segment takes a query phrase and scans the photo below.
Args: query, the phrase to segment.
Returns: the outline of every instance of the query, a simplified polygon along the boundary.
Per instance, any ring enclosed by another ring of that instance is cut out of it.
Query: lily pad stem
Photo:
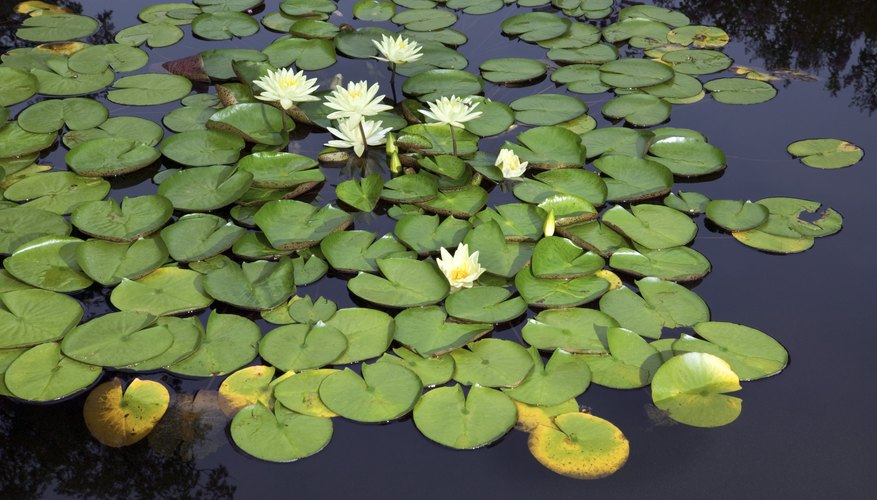
[[[452,152],[453,156],[457,156],[458,152],[457,151],[457,146],[455,130],[454,126],[449,124],[450,130],[450,135],[452,142]]]
[[[396,63],[392,62],[390,64],[391,75],[390,80],[390,86],[391,86],[394,103],[397,102],[397,97],[395,81],[396,73]]]
[[[361,118],[359,124],[359,128],[361,136],[363,141],[363,145],[364,149],[363,153],[364,155],[367,150],[368,146],[367,142],[367,138],[363,123],[364,118]]]

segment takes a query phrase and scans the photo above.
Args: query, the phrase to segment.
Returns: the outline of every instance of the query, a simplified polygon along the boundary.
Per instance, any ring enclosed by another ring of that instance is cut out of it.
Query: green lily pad
[[[243,317],[231,314],[219,314],[213,311],[208,319],[206,332],[202,341],[195,352],[190,356],[166,368],[169,372],[181,375],[203,377],[221,375],[232,372],[251,362],[256,356],[258,352],[258,344],[262,335],[259,326],[255,323]]]
[[[188,3],[163,3],[144,7],[138,14],[138,18],[145,23],[165,23],[175,25],[182,25],[189,24],[193,18],[202,12],[199,7]]]
[[[673,184],[673,174],[664,166],[654,161],[613,154],[614,155],[603,156],[594,161],[594,166],[608,177],[603,178],[608,191],[607,200],[612,201],[635,201],[657,197],[668,194]]]
[[[338,364],[346,364],[361,361],[379,356],[387,350],[392,342],[394,330],[394,322],[392,317],[381,311],[363,308],[346,308],[337,311],[325,324],[340,331],[347,339],[347,349],[333,363]]]
[[[105,106],[96,100],[88,98],[71,98],[69,99],[52,99],[38,102],[30,106],[21,112],[17,118],[19,126],[27,131],[40,134],[56,132],[66,125],[71,130],[79,130],[91,128],[98,126],[108,118],[108,112]]]
[[[598,255],[591,252],[587,252],[568,239],[555,236],[541,238],[534,249],[531,265],[533,275],[538,278],[557,279],[571,279],[591,275],[604,267],[605,263],[604,259]]]
[[[524,340],[531,345],[539,349],[552,351],[558,349],[568,352],[595,354],[607,354],[605,342],[607,329],[619,326],[615,319],[604,313],[592,309],[582,308],[565,308],[541,311],[536,317],[529,320],[522,330]]]
[[[474,216],[471,221],[475,226],[491,221],[496,222],[500,227],[506,239],[512,241],[533,241],[539,239],[543,233],[544,215],[540,209],[528,203],[511,203],[486,208]],[[558,170],[543,173],[538,175],[566,172],[574,172],[570,170]],[[446,247],[456,246],[454,244]]]
[[[487,202],[488,194],[481,186],[465,185],[461,189],[457,189],[444,191],[438,191],[434,199],[421,202],[417,205],[428,211],[444,215],[450,215],[462,218],[467,218],[472,216],[484,207]]]
[[[554,195],[544,200],[538,204],[538,207],[546,213],[553,213],[555,218],[555,223],[558,227],[587,221],[596,219],[597,215],[597,210],[586,200],[577,196],[565,194],[563,195]]]
[[[183,106],[185,107],[173,109],[162,118],[162,123],[166,127],[174,132],[183,132],[195,130],[206,130],[208,121],[212,115],[217,111],[213,106]]]
[[[682,50],[672,51],[663,55],[661,59],[665,62],[671,64],[674,70],[680,73],[692,75],[702,75],[720,72],[730,67],[733,62],[731,58],[721,52],[710,50],[686,49]]]
[[[39,237],[52,235],[57,236],[68,236],[71,231],[71,227],[64,217],[51,212],[27,206],[16,206],[0,210],[0,226],[3,230],[0,234],[0,254],[10,254],[18,247]]]
[[[559,169],[539,173],[531,179],[527,179],[515,184],[513,191],[516,197],[525,202],[537,204],[557,194],[574,196],[583,199],[596,206],[604,205],[607,194],[607,187],[601,178],[593,172],[581,169]]]
[[[560,349],[555,350],[548,362],[543,365],[541,356],[535,346],[528,349],[534,364],[533,370],[521,384],[511,389],[504,389],[505,394],[517,401],[532,405],[549,406],[560,404],[585,392],[591,381],[591,371],[584,357]]]
[[[606,293],[600,300],[600,310],[616,319],[621,326],[642,336],[656,339],[661,337],[663,327],[672,328],[683,326],[692,326],[697,323],[710,320],[709,308],[697,294],[678,284],[652,277],[648,277],[635,281],[643,297],[624,286]]]
[[[203,12],[215,13],[220,12],[239,12],[251,10],[263,3],[263,0],[195,0],[193,3],[201,8]],[[310,2],[302,2],[306,3]]]
[[[622,155],[641,159],[655,134],[651,131],[645,130],[637,130],[621,127],[606,127],[592,130],[581,135],[581,143],[586,148],[589,159],[606,155]]]
[[[358,0],[353,7],[353,13],[356,18],[366,21],[388,21],[396,12],[396,6],[393,2],[373,0]]]
[[[290,410],[281,405],[277,405],[273,412],[267,408],[260,402],[243,408],[237,413],[232,421],[230,429],[232,439],[236,445],[249,455],[271,462],[290,462],[313,455],[323,449],[331,439],[333,431],[331,419],[300,414]]]
[[[711,26],[683,26],[670,31],[667,35],[668,41],[677,45],[686,46],[692,45],[697,48],[718,48],[722,47],[728,43],[730,39],[729,34],[720,28]]]
[[[116,137],[126,139],[150,146],[154,146],[160,142],[164,134],[163,128],[154,122],[142,118],[127,116],[110,117],[96,128],[74,131],[68,131],[62,138],[64,145],[71,148],[83,143],[97,139]]]
[[[58,340],[78,324],[83,314],[82,306],[74,299],[62,294],[43,290],[34,289],[13,291],[0,294],[0,345],[2,349],[25,347]]]
[[[144,312],[122,311],[101,316],[82,324],[71,331],[65,336],[61,344],[64,354],[81,362],[101,366],[125,366],[158,356],[168,349],[173,342],[173,336],[165,326],[155,326],[156,317]]]
[[[443,221],[438,215],[425,215],[411,214],[403,217],[396,224],[395,232],[398,238],[410,248],[422,255],[438,252],[440,248],[455,248],[463,239],[472,227],[469,222],[452,217],[446,217]]]
[[[483,62],[479,67],[482,76],[485,80],[496,83],[516,83],[534,80],[543,76],[547,70],[546,66],[542,63],[535,60],[523,58],[495,58]]]
[[[17,68],[15,67],[0,67],[0,77],[4,90],[3,94],[0,98],[0,106],[7,106],[27,100],[37,92],[38,86],[38,82],[36,78],[28,72]]]
[[[453,13],[449,11],[436,9],[420,9],[415,8],[400,12],[393,16],[391,20],[395,24],[403,26],[406,29],[412,31],[433,31],[452,26],[457,20],[457,16]]]
[[[164,74],[140,74],[117,79],[113,85],[113,89],[108,92],[107,99],[117,104],[142,106],[162,104],[178,100],[190,93],[192,86],[191,81],[181,76]]]
[[[688,216],[676,210],[660,205],[641,204],[631,206],[630,212],[619,206],[615,206],[604,213],[602,217],[603,222],[624,236],[649,249],[659,249],[675,247],[687,244],[694,239],[697,232],[697,227]]]
[[[176,314],[194,311],[206,308],[213,302],[213,298],[205,293],[201,274],[191,270],[172,267],[162,267],[145,276],[136,280],[123,278],[121,282],[113,291],[110,297],[111,303],[117,308],[123,311],[137,311],[144,312],[157,316]]]
[[[454,152],[450,129],[446,124],[428,123],[409,126],[401,130],[397,143],[400,149],[428,155],[450,155]],[[456,154],[462,156],[470,156],[477,152],[478,136],[464,129],[456,129],[455,133],[457,149]],[[388,182],[388,183],[400,178],[398,177]],[[412,80],[408,79],[406,83]]]
[[[541,12],[530,12],[512,16],[507,18],[501,23],[500,27],[505,34],[518,37],[522,40],[529,42],[538,42],[556,38],[566,33],[572,23],[564,18],[553,14]]]
[[[329,235],[321,242],[320,247],[329,264],[336,270],[347,272],[367,272],[374,273],[378,272],[376,259],[395,258],[416,258],[416,254],[400,243],[390,233],[376,239],[376,234],[366,231],[354,230],[338,232]]]
[[[446,278],[433,263],[409,259],[390,258],[392,259],[377,259],[377,265],[384,277],[361,273],[348,282],[348,289],[355,295],[368,301],[390,307],[403,308],[434,304],[445,298],[449,292],[450,286]]]
[[[427,201],[434,199],[437,195],[437,179],[429,173],[423,172],[415,174],[402,175],[389,180],[383,186],[380,197],[388,201],[396,203],[413,203]]]
[[[121,205],[113,199],[86,202],[79,205],[74,209],[71,215],[71,221],[80,231],[94,237],[119,242],[132,242],[155,232],[163,226],[171,217],[173,213],[173,207],[169,200],[159,195],[145,195],[132,198],[123,198]]]
[[[486,387],[514,387],[522,383],[533,369],[533,361],[526,349],[516,342],[497,339],[484,339],[470,344],[464,349],[457,349],[450,352],[455,364],[454,380],[466,385],[472,385],[476,384]]]
[[[319,398],[319,387],[324,379],[328,376],[339,371],[334,369],[319,369],[303,371],[275,381],[274,390],[274,396],[283,406],[301,414],[319,417],[333,417],[338,416],[326,407]]]
[[[49,172],[27,177],[9,187],[4,193],[4,197],[12,201],[25,202],[23,206],[44,210],[58,214],[69,214],[78,204],[104,198],[110,190],[110,185],[106,180],[82,177],[71,172]]]
[[[422,386],[420,379],[415,373],[399,365],[380,363],[362,364],[362,378],[349,368],[332,374],[325,378],[319,388],[319,396],[328,408],[339,415],[355,421],[374,423],[397,419],[411,411],[421,394]]]
[[[587,105],[577,98],[571,96],[559,94],[537,94],[520,98],[510,103],[510,107],[515,111],[515,118],[520,122],[528,125],[541,126],[555,125],[575,118],[587,112]]]
[[[126,45],[118,44],[104,44],[87,47],[73,54],[68,60],[68,67],[73,71],[80,73],[102,73],[109,68],[116,72],[129,72],[137,70],[145,66],[148,62],[148,54],[140,49]]]
[[[241,103],[231,105],[217,111],[212,115],[207,123],[207,128],[221,130],[239,136],[247,141],[274,146],[278,146],[286,143],[287,137],[283,130],[284,121],[281,110],[263,103]]]
[[[672,106],[664,100],[649,94],[629,94],[619,96],[609,101],[602,107],[601,112],[606,116],[612,119],[624,119],[629,124],[642,127],[653,126],[661,123],[669,118]]]
[[[395,356],[385,353],[378,361],[398,364],[405,367],[414,372],[419,376],[424,387],[431,387],[448,382],[452,376],[454,368],[453,358],[449,356],[429,357],[425,357],[410,350],[402,347],[392,349]]]
[[[216,165],[216,166],[191,168],[178,171],[167,178],[158,186],[158,194],[170,200],[175,209],[187,211],[211,211],[231,204],[240,198],[249,188],[252,182],[252,174],[238,170],[230,166]]]
[[[378,174],[371,174],[362,178],[360,182],[352,179],[339,183],[336,189],[336,194],[341,201],[359,210],[366,212],[370,212],[374,210],[380,197],[384,183],[383,178]]]
[[[230,263],[220,268],[209,272],[204,279],[204,288],[209,295],[218,300],[248,310],[265,310],[273,308],[286,301],[295,290],[293,262],[286,257],[282,257],[278,262],[260,261],[244,263],[239,266],[235,263]]]
[[[500,134],[508,130],[515,123],[515,113],[510,107],[501,102],[484,99],[480,103],[477,109],[481,114],[479,117],[464,124],[467,131],[471,132],[481,137],[487,137]],[[472,102],[479,102],[478,97],[473,97]]]
[[[810,139],[793,142],[787,147],[787,151],[792,155],[801,159],[801,162],[810,167],[825,169],[833,169],[849,167],[859,162],[864,155],[862,149],[857,146],[846,141],[835,139]]]
[[[674,75],[673,70],[667,66],[653,60],[627,58],[608,62],[600,66],[600,80],[605,84],[611,87],[622,88],[635,88],[648,87],[666,82],[672,79]]]
[[[422,102],[434,101],[442,97],[474,95],[480,93],[483,87],[483,83],[480,78],[465,71],[449,69],[435,69],[420,73],[406,80],[402,85],[402,89],[405,94],[414,96]]]
[[[697,215],[704,213],[706,205],[711,200],[701,193],[680,191],[677,193],[672,193],[663,199],[664,205],[669,207],[691,215]]]
[[[59,344],[50,342],[37,345],[18,355],[6,369],[3,382],[11,394],[24,400],[40,402],[56,400],[84,390],[100,377],[102,369],[98,366],[79,362],[62,354]]]
[[[698,352],[692,352],[673,357],[661,366],[652,380],[652,399],[656,406],[669,413],[671,418],[684,424],[700,427],[716,427],[729,424],[739,416],[742,406],[741,399],[724,394],[740,390],[739,379],[727,362],[710,354]]]
[[[492,329],[492,325],[484,323],[455,323],[446,321],[448,315],[437,306],[407,308],[396,316],[394,338],[422,356],[437,356],[461,347],[489,333]]]
[[[83,274],[75,258],[76,249],[83,242],[79,238],[64,236],[50,236],[36,238],[16,249],[3,263],[5,270],[18,280],[36,287],[58,292],[71,292],[84,289],[92,284],[92,280]]]
[[[724,153],[716,147],[696,138],[672,136],[658,137],[649,147],[649,155],[646,159],[660,163],[666,167],[675,175],[683,177],[690,177],[715,173],[725,168],[726,160]]]
[[[105,138],[98,138],[77,144],[66,154],[65,159],[71,170],[82,176],[91,177],[106,177],[127,174],[141,169],[151,164],[160,158],[160,152],[152,146],[133,140],[117,137],[107,137]]]
[[[590,368],[593,382],[597,384],[616,389],[631,389],[643,387],[649,384],[655,373],[662,363],[662,359],[657,350],[653,347],[640,336],[624,328],[612,327],[607,330],[605,343],[608,354],[587,354],[583,356]]]
[[[176,134],[169,137],[162,143],[161,151],[165,156],[174,161],[189,166],[204,166],[222,164],[231,164],[237,162],[245,143],[243,139],[233,134],[217,130],[196,130]]]
[[[204,12],[191,20],[191,26],[193,34],[199,37],[209,40],[229,40],[235,37],[243,38],[255,34],[259,29],[259,24],[254,18],[247,14],[242,12]]]
[[[530,167],[543,169],[576,168],[583,166],[586,160],[585,148],[581,144],[581,138],[576,134],[561,127],[537,127],[528,130],[518,135],[517,139],[520,144],[505,143],[503,147],[510,149],[519,156],[520,160],[529,162]]]
[[[329,67],[336,62],[336,54],[334,46],[331,40],[315,39],[310,40],[299,38],[281,38],[264,48],[262,52],[268,57],[268,62],[275,67],[285,67],[294,64],[301,70],[313,71]]]
[[[602,278],[592,275],[569,279],[545,279],[534,276],[530,266],[522,269],[515,277],[515,285],[524,300],[531,306],[543,308],[572,307],[580,305],[596,300],[608,290],[610,284]]]
[[[51,42],[71,40],[85,37],[95,32],[100,25],[95,19],[86,16],[70,14],[44,14],[38,16],[28,17],[23,21],[20,28],[15,32],[15,36],[23,40],[34,42]]]
[[[479,386],[473,386],[465,397],[459,385],[430,390],[420,399],[414,409],[414,422],[418,429],[429,439],[443,445],[457,449],[472,449],[487,445],[505,435],[515,424],[517,412],[514,405],[508,396],[497,390]]]
[[[52,145],[57,137],[57,133],[53,132],[47,133],[36,133],[30,132],[22,128],[16,121],[11,122],[5,122],[4,126],[0,127],[0,157],[7,158],[21,156],[44,150]]]
[[[467,322],[502,323],[510,321],[521,316],[527,309],[527,303],[520,297],[511,297],[512,293],[505,288],[490,286],[480,286],[462,289],[448,296],[445,302],[445,307],[449,314],[455,318]]]
[[[603,93],[611,88],[600,80],[600,73],[599,66],[592,64],[572,64],[560,68],[552,73],[551,78],[552,81],[560,84],[565,84],[570,92],[585,94],[596,94]]]
[[[307,203],[293,200],[278,200],[266,203],[254,216],[254,220],[274,247],[283,250],[292,250],[306,248],[316,245],[324,238],[334,232],[344,230],[351,222],[351,215],[331,205],[327,205],[319,209]]]
[[[161,231],[161,236],[167,246],[171,257],[178,262],[186,262],[204,260],[228,250],[247,230],[214,215],[206,214],[187,214]]]
[[[86,275],[95,281],[105,286],[113,286],[121,282],[123,278],[132,279],[138,279],[148,274],[164,264],[168,257],[168,250],[160,237],[156,236],[148,238],[142,238],[130,243],[119,243],[96,239],[85,241],[76,248],[76,261]]]
[[[612,61],[618,58],[618,50],[614,45],[600,44],[594,44],[585,47],[575,48],[553,48],[549,50],[547,54],[548,58],[557,63],[562,65],[569,64],[600,64]]]
[[[727,362],[740,379],[745,381],[756,380],[777,374],[788,365],[788,353],[782,345],[771,337],[758,330],[738,324],[722,322],[704,322],[694,325],[694,329],[705,341],[684,334],[673,343],[673,350],[678,353],[693,352],[701,352],[711,354],[720,358]]]
[[[717,225],[729,231],[744,231],[752,229],[764,223],[767,219],[769,215],[768,209],[762,205],[750,201],[728,200],[713,200],[705,205],[705,213],[708,218]]]
[[[777,95],[777,89],[767,82],[743,78],[719,78],[705,83],[704,87],[716,101],[726,104],[756,104],[768,101]]]
[[[530,242],[506,241],[501,228],[495,221],[488,221],[473,228],[464,238],[464,242],[470,246],[472,252],[480,251],[479,263],[490,273],[509,278],[513,277],[526,265],[533,253],[534,245]]]
[[[683,246],[657,250],[642,249],[638,251],[627,248],[622,248],[615,251],[610,258],[609,264],[612,268],[629,273],[636,276],[651,276],[670,281],[690,281],[697,280],[708,274],[711,269],[710,263],[702,254],[688,247]]]
[[[184,32],[178,27],[173,24],[163,23],[145,23],[132,26],[123,29],[118,32],[114,39],[117,43],[133,47],[138,47],[145,43],[150,47],[155,48],[165,47],[173,45],[181,40],[184,36]]]
[[[269,363],[284,371],[298,371],[324,367],[340,356],[347,349],[347,341],[345,336],[336,329],[321,322],[315,325],[299,324],[294,324],[282,326],[267,333],[260,342],[260,356]]]

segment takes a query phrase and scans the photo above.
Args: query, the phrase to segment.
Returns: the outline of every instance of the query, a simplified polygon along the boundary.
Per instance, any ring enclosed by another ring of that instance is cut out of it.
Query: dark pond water
[[[610,478],[586,482],[561,477],[540,466],[526,450],[526,434],[514,431],[490,448],[465,452],[446,449],[423,438],[410,420],[388,425],[361,425],[338,419],[331,444],[316,456],[291,464],[266,464],[235,450],[221,430],[194,461],[160,454],[143,442],[121,451],[101,446],[90,437],[81,418],[82,398],[51,406],[29,406],[0,401],[0,491],[2,498],[118,498],[255,497],[272,493],[288,497],[435,498],[490,495],[500,498],[818,498],[869,498],[877,468],[874,370],[877,345],[873,317],[876,268],[870,255],[877,244],[873,193],[877,182],[877,120],[874,116],[877,75],[877,14],[871,1],[695,0],[660,2],[688,13],[693,19],[727,28],[734,42],[724,50],[737,64],[770,69],[796,67],[815,75],[818,81],[788,81],[774,100],[757,106],[726,106],[707,99],[694,105],[675,106],[670,125],[700,130],[728,155],[728,168],[720,178],[697,184],[677,184],[676,189],[699,191],[713,198],[750,199],[784,195],[817,200],[843,213],[846,227],[802,254],[776,257],[744,247],[729,236],[701,226],[694,247],[710,259],[714,270],[695,289],[710,306],[714,320],[744,323],[772,335],[790,351],[792,363],[781,375],[743,386],[743,415],[729,426],[712,430],[673,425],[651,416],[649,389],[620,392],[592,386],[579,400],[622,429],[632,445],[628,463]],[[865,148],[865,160],[851,168],[831,172],[807,168],[784,153],[787,143],[816,136],[842,138]],[[462,16],[456,27],[472,37],[464,51],[474,69],[484,59],[505,55],[541,57],[542,48],[502,39],[498,26],[501,15]],[[136,13],[150,1],[82,1],[83,13],[100,18],[111,32],[136,23]],[[381,64],[343,61],[318,75],[326,81],[335,73],[384,82],[387,74]],[[187,38],[173,47],[151,51],[150,65],[141,71],[158,71],[159,63],[220,45]],[[354,304],[340,279],[326,279],[300,292],[328,296],[345,308]],[[485,95],[503,100],[553,89],[551,81],[513,90],[488,84]],[[114,196],[144,194],[154,189],[145,176],[116,182]],[[158,121],[173,105],[134,110],[109,103],[111,116],[134,114]],[[258,35],[231,43],[237,48],[261,48],[278,35],[262,30]],[[90,303],[92,315],[107,311],[102,293],[97,291],[78,297]],[[205,384],[165,377],[161,380],[176,389],[191,392]],[[326,135],[299,142],[302,154],[315,155]],[[374,231],[392,229],[385,220],[357,220],[357,227]],[[318,199],[331,200],[340,172],[331,174]],[[43,162],[63,169],[63,150],[52,152]],[[607,96],[585,96],[593,117]],[[4,22],[0,42],[9,48],[13,29]],[[16,2],[1,2],[3,20]],[[522,321],[503,335],[517,336]]]

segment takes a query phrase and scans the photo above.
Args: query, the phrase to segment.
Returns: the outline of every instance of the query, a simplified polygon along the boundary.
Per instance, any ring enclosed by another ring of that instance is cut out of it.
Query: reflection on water
[[[870,113],[877,110],[877,2],[870,0],[657,0],[656,4],[683,11],[695,22],[723,27],[730,35],[732,40],[743,44],[757,57],[763,59],[767,70],[790,69],[819,74],[825,81],[825,87],[834,95],[847,87],[854,92],[851,105]]]
[[[7,400],[0,401],[0,468],[0,491],[5,499],[31,499],[57,495],[78,498],[123,498],[130,499],[153,498],[232,498],[235,490],[226,467],[198,468],[194,462],[182,460],[175,454],[162,453],[160,448],[149,447],[145,441],[122,449],[109,448],[92,439],[82,421],[82,397],[71,401],[53,405],[50,412],[44,406],[12,404]],[[204,422],[193,422],[193,433],[203,432]]]
[[[18,39],[14,35],[21,22],[14,10],[15,6],[23,0],[0,0],[0,49],[0,53],[16,48],[32,46],[33,43]],[[97,13],[91,14],[100,24],[100,28],[93,35],[81,40],[92,45],[113,43],[116,29],[112,19],[113,10],[104,10]],[[58,0],[50,3],[65,7],[74,13],[81,14],[83,10],[81,2],[66,0]]]

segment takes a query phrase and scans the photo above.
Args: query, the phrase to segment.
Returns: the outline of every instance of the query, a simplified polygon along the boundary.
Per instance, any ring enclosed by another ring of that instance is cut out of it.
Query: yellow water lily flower
[[[326,116],[331,120],[346,118],[356,124],[365,117],[372,116],[381,112],[392,109],[392,106],[380,104],[385,95],[378,96],[379,84],[375,83],[370,88],[365,80],[356,83],[349,82],[346,88],[340,85],[336,87],[330,95],[326,97],[325,103],[326,107],[336,110]]]
[[[487,270],[480,266],[478,261],[479,251],[475,251],[470,256],[467,244],[460,243],[452,256],[443,246],[440,250],[441,257],[436,260],[439,268],[448,280],[452,288],[452,291],[456,291],[462,288],[471,288],[475,281]]]
[[[423,115],[439,123],[447,124],[451,126],[462,128],[464,123],[477,118],[482,114],[480,111],[473,111],[480,103],[476,102],[473,104],[469,98],[462,99],[452,95],[450,98],[446,97],[442,97],[432,102],[427,103],[430,109],[428,110],[419,110]]]
[[[382,39],[380,43],[373,39],[372,42],[380,52],[383,57],[374,56],[375,59],[388,62],[393,64],[400,65],[420,59],[424,55],[420,53],[422,46],[415,41],[405,38],[400,35],[395,39],[382,34]]]
[[[502,174],[505,179],[511,179],[518,178],[523,175],[529,162],[521,162],[519,158],[512,150],[503,148],[498,154],[495,162],[495,166],[500,167]]]
[[[286,67],[276,71],[268,70],[268,74],[252,82],[262,89],[261,93],[255,96],[258,100],[279,102],[280,106],[285,110],[290,109],[295,103],[320,100],[311,94],[317,90],[316,78],[307,79],[302,71],[295,73]]]
[[[343,148],[353,148],[356,155],[360,157],[365,153],[366,146],[375,146],[385,144],[386,140],[386,135],[392,128],[381,128],[382,121],[378,121],[362,120],[356,123],[349,119],[338,121],[338,128],[328,127],[327,130],[337,138],[329,141],[325,145],[330,147]]]

